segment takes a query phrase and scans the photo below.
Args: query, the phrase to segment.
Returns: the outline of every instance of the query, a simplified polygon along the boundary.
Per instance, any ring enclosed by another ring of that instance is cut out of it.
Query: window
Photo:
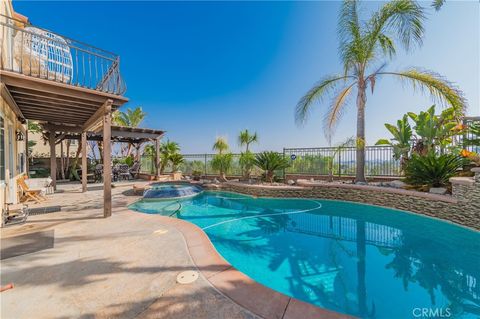
[[[6,170],[5,163],[5,137],[4,124],[4,120],[2,116],[0,116],[0,180],[1,182],[5,181]]]

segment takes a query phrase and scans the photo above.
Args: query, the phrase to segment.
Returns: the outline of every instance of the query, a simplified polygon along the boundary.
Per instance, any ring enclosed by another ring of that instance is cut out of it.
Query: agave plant
[[[265,172],[265,176],[267,181],[271,183],[273,182],[275,175],[275,171],[282,170],[289,167],[291,162],[282,155],[276,152],[270,151],[266,151],[261,153],[260,153],[255,156],[254,164]]]
[[[405,181],[409,184],[416,186],[420,186],[439,187],[447,185],[449,181],[449,179],[455,175],[459,169],[461,169],[465,162],[463,158],[457,155],[451,154],[442,154],[438,155],[434,152],[429,152],[425,155],[413,154],[410,160],[406,163],[405,170]]]
[[[408,121],[408,116],[404,115],[402,119],[397,121],[397,125],[395,126],[391,124],[386,123],[385,126],[387,129],[394,137],[389,140],[385,139],[381,139],[377,141],[376,145],[388,145],[392,146],[394,154],[393,156],[395,160],[400,160],[400,164],[402,169],[404,168],[405,164],[409,157],[409,153],[411,149],[411,142],[413,134],[412,129]]]

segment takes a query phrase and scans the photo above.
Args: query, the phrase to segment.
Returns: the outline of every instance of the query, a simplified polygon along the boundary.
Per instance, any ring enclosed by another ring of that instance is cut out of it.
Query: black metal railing
[[[325,175],[342,176],[354,176],[356,168],[356,151],[355,147],[344,147],[340,148],[334,147],[319,147],[317,148],[285,148],[284,151],[285,156],[292,159],[290,167],[285,170],[285,174]],[[400,176],[400,161],[393,159],[393,148],[389,146],[367,146],[365,149],[366,158],[365,163],[365,174],[368,176]]]
[[[11,71],[25,75],[44,79],[114,94],[121,95],[126,91],[126,86],[120,74],[120,58],[115,54],[58,34],[0,14],[0,26],[2,33],[5,37],[6,50],[2,54],[0,66],[2,70]]]
[[[480,145],[475,145],[467,143],[465,142],[468,140],[480,140],[480,135],[475,135],[471,130],[467,130],[465,134],[461,137],[462,139],[463,148],[467,149],[469,151],[473,152],[480,153]],[[480,117],[465,117],[463,121],[463,124],[467,127],[472,127],[472,125],[480,125]]]
[[[339,149],[334,147],[321,147],[317,148],[285,148],[282,154],[291,161],[291,166],[283,172],[277,172],[277,176],[283,177],[284,174],[315,175],[354,176],[356,167],[356,151],[354,147],[347,147]],[[366,146],[366,176],[400,176],[400,162],[393,159],[393,148],[389,146]],[[190,175],[195,171],[203,175],[215,175],[219,173],[212,168],[212,161],[215,154],[210,154],[183,154],[184,158],[184,162],[177,168],[184,173]],[[240,164],[240,154],[232,154],[233,158],[231,167],[226,173],[230,176],[242,176],[242,168]],[[142,170],[146,173],[154,173],[155,169],[153,156],[142,156]],[[252,175],[260,176],[262,172],[258,168],[254,167],[252,171]],[[169,164],[165,168],[164,173],[169,173],[173,170]]]

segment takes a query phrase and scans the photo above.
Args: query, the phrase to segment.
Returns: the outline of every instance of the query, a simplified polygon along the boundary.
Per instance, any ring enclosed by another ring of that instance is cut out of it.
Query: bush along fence
[[[356,167],[356,152],[355,147],[346,147],[342,148],[334,147],[320,147],[318,148],[284,148],[281,154],[290,160],[291,166],[283,172],[278,172],[280,177],[285,174],[312,175],[326,176],[331,175],[338,177],[345,176],[354,176]],[[367,176],[400,176],[400,162],[393,159],[393,148],[389,146],[366,146],[366,172]],[[205,176],[219,174],[212,167],[211,162],[215,154],[183,154],[184,162],[179,166],[179,170],[189,176],[195,172]],[[239,160],[241,154],[233,154],[233,162],[231,167],[227,174],[229,176],[238,177],[242,175],[242,169]],[[152,174],[155,172],[154,159],[152,156],[143,156],[141,160],[142,173]],[[261,175],[261,171],[256,168],[252,171],[252,175]],[[163,173],[171,173],[171,167],[167,167]]]

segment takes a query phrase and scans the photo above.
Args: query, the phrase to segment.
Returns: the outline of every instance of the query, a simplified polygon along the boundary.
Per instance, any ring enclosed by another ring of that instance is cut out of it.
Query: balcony
[[[120,57],[110,52],[32,25],[25,21],[0,14],[0,42],[1,46],[0,67],[0,83],[2,96],[8,103],[20,119],[34,120],[47,124],[73,126],[84,129],[96,123],[102,116],[101,108],[108,103],[113,111],[129,100],[123,96],[126,90],[126,86],[120,74]]]
[[[124,95],[126,87],[120,73],[120,57],[112,53],[81,42],[29,24],[17,19],[8,17],[1,14],[0,25],[3,29],[4,41],[4,47],[1,62],[1,69],[32,77],[56,82],[117,95]]]

